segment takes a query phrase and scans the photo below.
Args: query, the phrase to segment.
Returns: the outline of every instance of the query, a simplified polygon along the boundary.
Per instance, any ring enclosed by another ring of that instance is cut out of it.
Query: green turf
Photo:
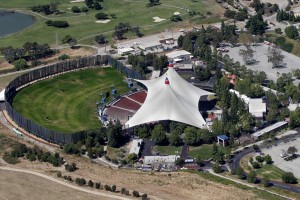
[[[260,169],[255,170],[258,176],[263,177],[265,175],[267,175],[270,179],[275,180],[281,180],[281,177],[284,172],[284,171],[274,165],[268,165],[267,164],[263,165]]]
[[[212,156],[212,146],[214,145],[208,144],[203,144],[203,145],[196,147],[192,147],[192,145],[189,149],[189,153],[190,157],[197,158],[195,157],[200,156],[201,158],[202,159],[207,160],[205,159],[210,159]],[[221,146],[218,146],[219,150],[223,151],[222,150],[225,148]]]
[[[119,94],[121,94],[128,91],[127,86],[123,80],[122,74],[114,69],[112,68],[95,68],[76,72],[72,72],[39,82],[28,87],[27,87],[19,92],[14,99],[13,104],[16,110],[26,117],[43,126],[53,130],[64,132],[73,132],[96,128],[101,125],[97,117],[96,102],[100,100],[99,94],[101,90],[104,93],[111,90],[111,85],[113,83]]]
[[[104,9],[97,11],[92,9],[84,16],[72,13],[69,8],[75,5],[81,7],[85,5],[84,3],[71,3],[67,0],[61,0],[58,8],[67,13],[60,16],[54,14],[42,17],[35,14],[37,21],[33,26],[25,30],[7,37],[0,38],[0,46],[6,46],[10,45],[15,46],[20,46],[27,42],[31,42],[35,41],[43,43],[55,44],[56,34],[57,32],[59,41],[66,35],[72,35],[81,43],[89,44],[94,42],[94,36],[83,40],[80,39],[99,33],[106,33],[107,37],[111,40],[112,31],[118,22],[128,22],[134,25],[142,26],[142,32],[147,34],[164,31],[171,28],[184,28],[184,27],[192,24],[211,23],[219,20],[218,14],[219,16],[223,15],[217,11],[222,10],[218,4],[214,1],[208,0],[161,0],[161,5],[151,7],[147,7],[146,5],[148,1],[112,0],[102,2]],[[53,1],[54,0],[35,0],[31,1],[17,0],[12,1],[5,1],[1,2],[1,8],[15,9],[29,12],[28,7]],[[104,24],[95,23],[95,14],[99,12],[104,12],[108,14],[116,14],[117,19],[111,19],[111,22]],[[49,19],[58,20],[68,20],[70,27],[61,29],[45,25],[45,21]],[[205,15],[208,10],[216,14],[213,16],[209,16],[205,19],[202,19],[200,15],[194,16],[189,16],[186,10],[182,10],[183,7],[187,7],[191,9],[199,12]],[[176,23],[169,20],[174,12],[180,12],[184,20],[183,22]],[[166,19],[163,23],[154,23],[153,17],[157,16]]]
[[[155,146],[155,150],[161,154],[166,155],[173,155],[177,154],[176,155],[181,153],[181,151],[182,147],[180,146],[181,147],[171,146]]]

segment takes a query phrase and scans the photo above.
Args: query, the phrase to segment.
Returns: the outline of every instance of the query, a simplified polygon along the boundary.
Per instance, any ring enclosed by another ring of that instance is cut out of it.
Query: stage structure
[[[148,93],[145,101],[141,107],[129,120],[124,126],[128,128],[147,123],[165,120],[170,120],[180,122],[200,128],[207,128],[207,125],[198,108],[199,101],[201,96],[212,95],[213,93],[206,91],[192,85],[182,78],[174,69],[172,64],[170,64],[167,72],[160,77],[150,80],[135,80],[139,82],[147,87]]]

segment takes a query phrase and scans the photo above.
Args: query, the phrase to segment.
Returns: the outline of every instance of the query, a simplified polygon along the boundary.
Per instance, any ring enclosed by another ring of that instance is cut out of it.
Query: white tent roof
[[[4,88],[1,92],[0,90],[0,101],[5,101],[5,90]]]
[[[145,85],[148,89],[148,93],[146,99],[144,103],[141,107],[135,114],[126,124],[127,127],[133,127],[141,124],[164,120],[170,120],[185,123],[200,128],[207,127],[206,123],[198,109],[198,104],[201,96],[205,95],[209,95],[213,93],[211,93],[196,87],[189,83],[179,76],[173,68],[169,68],[167,72],[160,77],[156,79],[150,80],[136,80]],[[165,84],[165,80],[167,77],[169,81],[169,84]]]

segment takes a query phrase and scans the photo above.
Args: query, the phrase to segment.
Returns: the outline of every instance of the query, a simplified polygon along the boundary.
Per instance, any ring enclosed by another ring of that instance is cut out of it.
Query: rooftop
[[[157,47],[158,46],[162,46],[162,44],[161,43],[157,41],[152,41],[154,42],[149,42],[142,44],[139,45],[140,48],[144,50],[147,48]]]
[[[191,55],[191,53],[187,51],[183,50],[177,50],[179,51],[174,51],[170,53],[166,54],[167,57],[173,59],[177,58],[178,57],[187,55]]]
[[[5,101],[5,90],[4,88],[1,92],[0,90],[0,101]]]
[[[145,156],[144,159],[144,164],[160,163],[173,163],[177,160],[176,159],[180,157],[181,156],[175,155],[170,155],[168,156]]]
[[[266,112],[266,103],[263,103],[263,100],[260,98],[256,98],[258,99],[250,99],[249,102],[249,112],[257,117],[261,117],[264,115],[262,114]]]
[[[133,139],[129,153],[129,154],[133,153],[137,155],[138,155],[140,151],[141,145],[143,141],[142,139]]]
[[[256,132],[251,135],[254,137],[258,137],[266,133],[268,133],[272,131],[277,129],[278,128],[283,126],[287,124],[289,122],[283,121],[279,121],[281,122],[278,122],[267,127]]]

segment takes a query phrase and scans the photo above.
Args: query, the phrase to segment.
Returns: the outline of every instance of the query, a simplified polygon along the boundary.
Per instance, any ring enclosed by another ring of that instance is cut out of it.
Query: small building
[[[0,93],[0,111],[5,109],[5,89],[3,89]]]
[[[139,45],[139,48],[144,51],[153,51],[163,48],[163,45],[158,41],[152,41],[154,42],[149,42],[142,44]]]
[[[222,142],[222,144],[225,148],[226,140],[227,142],[229,138],[225,135],[219,135],[218,137],[217,135],[218,144],[220,144],[220,139]]]
[[[166,163],[175,163],[175,161],[179,158],[181,157],[177,155],[170,155],[168,156],[146,156],[144,157],[144,161],[143,161],[145,165],[161,164]]]
[[[190,52],[183,50],[177,50],[179,51],[174,51],[170,53],[166,54],[166,55],[170,61],[174,62],[175,63],[183,61],[186,61],[191,60],[192,56],[193,57]]]
[[[299,106],[299,104],[289,104],[289,106],[287,107],[289,110],[290,111],[295,111]]]
[[[123,48],[118,48],[118,54],[122,55],[129,54],[135,51],[134,50],[134,49],[130,47],[125,47]]]
[[[267,127],[256,132],[252,134],[252,137],[255,139],[257,139],[263,135],[269,133],[273,131],[277,131],[281,129],[282,129],[288,125],[288,122],[284,121],[279,121],[281,122],[278,122]]]
[[[129,153],[130,154],[134,153],[135,154],[139,157],[141,148],[143,141],[142,139],[133,139],[132,144],[131,142],[131,147]]]
[[[250,99],[249,102],[249,113],[250,113],[258,120],[263,120],[263,118],[266,113],[266,103],[264,103],[262,98],[259,98],[255,99]]]

